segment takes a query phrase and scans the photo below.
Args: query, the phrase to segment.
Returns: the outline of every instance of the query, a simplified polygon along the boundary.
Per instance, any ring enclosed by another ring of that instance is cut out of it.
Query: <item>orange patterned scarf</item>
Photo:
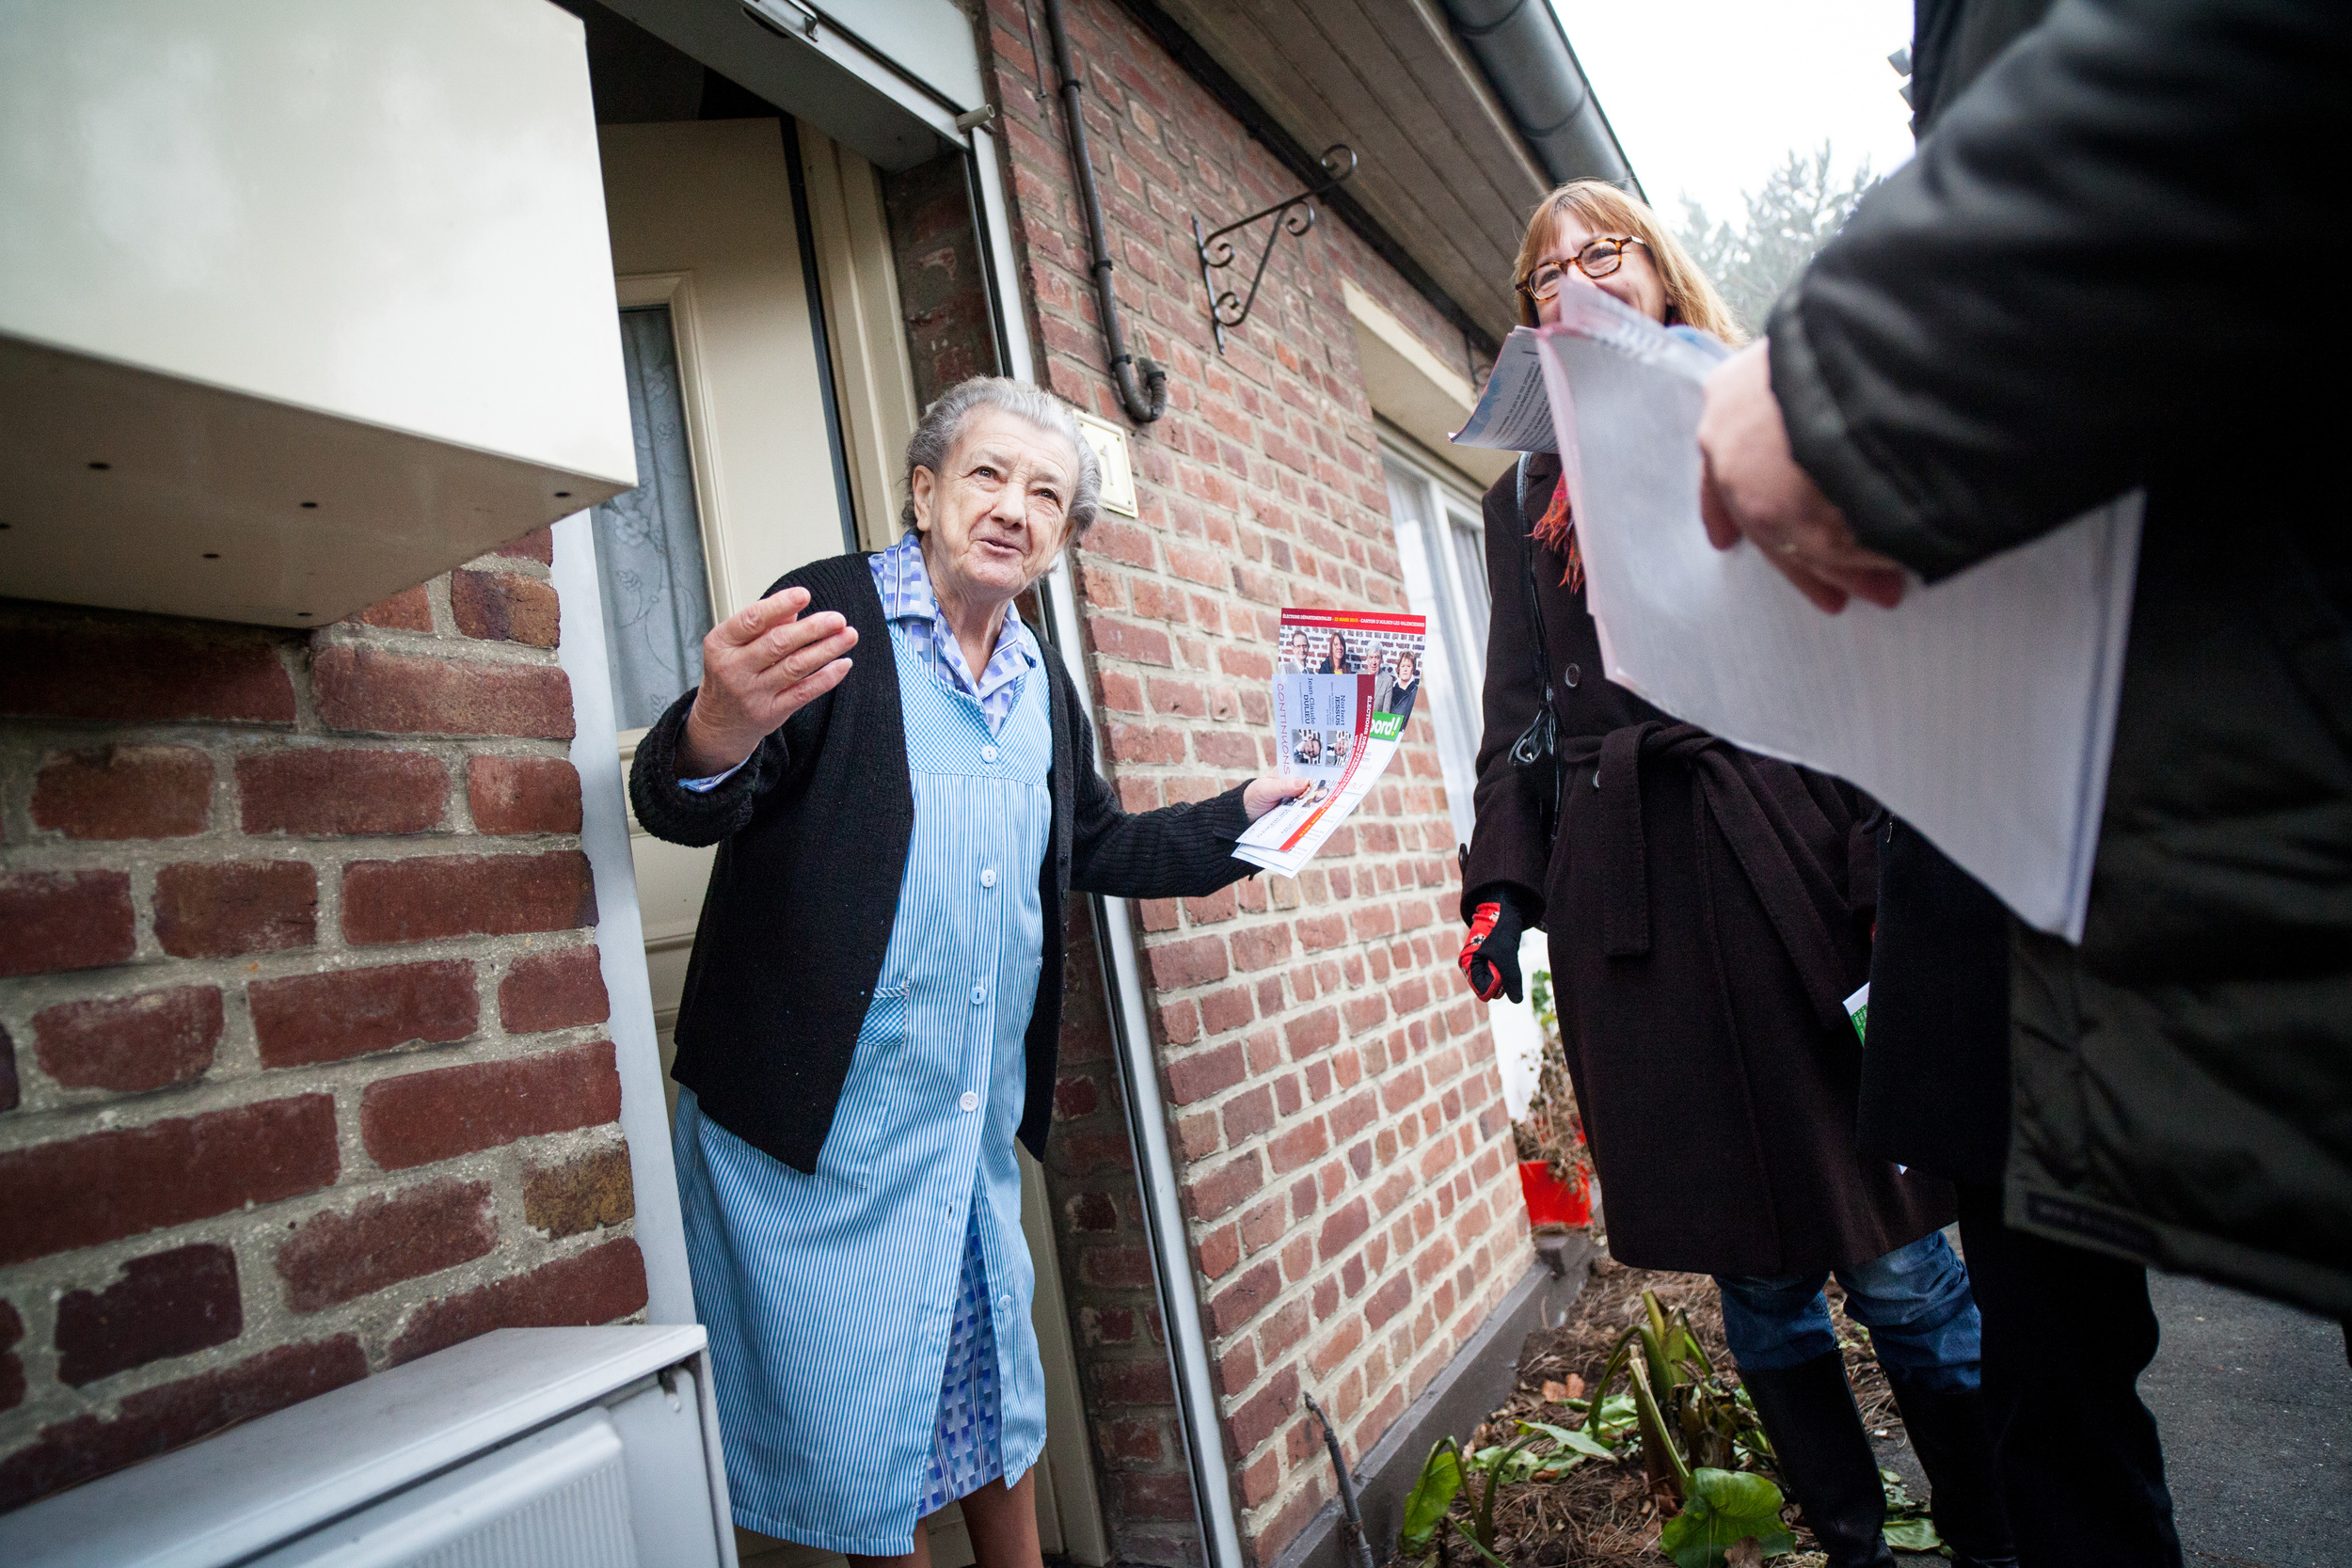
[[[1581,593],[1583,586],[1583,566],[1569,511],[1568,494],[1564,473],[1556,484],[1549,506],[1533,530],[1534,540],[1565,555],[1566,567],[1562,579],[1563,585]]]

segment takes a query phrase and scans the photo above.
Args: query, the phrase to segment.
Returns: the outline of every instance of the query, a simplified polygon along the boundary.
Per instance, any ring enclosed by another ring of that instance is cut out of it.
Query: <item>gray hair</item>
[[[1067,439],[1076,451],[1078,472],[1067,507],[1068,531],[1064,545],[1076,541],[1097,515],[1101,483],[1100,464],[1091,446],[1084,437],[1070,404],[1038,385],[1008,378],[980,376],[968,379],[946,390],[926,409],[908,445],[902,483],[905,497],[899,520],[908,533],[917,531],[912,477],[918,467],[943,477],[946,460],[974,416],[985,407],[999,410]]]

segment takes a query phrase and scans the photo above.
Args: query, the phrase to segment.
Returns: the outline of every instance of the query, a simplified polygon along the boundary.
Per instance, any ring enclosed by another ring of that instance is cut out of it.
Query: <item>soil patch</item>
[[[1669,1312],[1682,1308],[1717,1368],[1737,1378],[1724,1340],[1718,1293],[1708,1276],[1630,1269],[1600,1257],[1563,1326],[1530,1336],[1520,1359],[1519,1377],[1511,1398],[1471,1434],[1471,1448],[1513,1442],[1520,1420],[1572,1425],[1579,1414],[1558,1402],[1562,1387],[1579,1395],[1597,1379],[1618,1335],[1643,1316],[1642,1291],[1655,1291]],[[1638,1463],[1593,1461],[1578,1466],[1562,1479],[1505,1485],[1497,1496],[1495,1550],[1516,1568],[1672,1568],[1656,1544],[1663,1519]],[[1900,1435],[1899,1418],[1864,1330],[1844,1315],[1842,1293],[1833,1279],[1826,1293],[1865,1425],[1875,1436]],[[1775,1560],[1775,1568],[1801,1568],[1824,1560],[1790,1508],[1786,1512],[1797,1535],[1798,1555]],[[1468,1543],[1440,1534],[1439,1568],[1471,1568],[1482,1561]],[[1482,1476],[1464,1490],[1454,1510],[1466,1519],[1485,1483]]]

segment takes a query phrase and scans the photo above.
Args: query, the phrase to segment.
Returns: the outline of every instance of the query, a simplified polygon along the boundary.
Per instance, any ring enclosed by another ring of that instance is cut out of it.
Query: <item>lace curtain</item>
[[[622,310],[620,325],[640,485],[592,511],[592,528],[601,580],[607,647],[617,725],[624,731],[650,726],[675,697],[700,683],[702,639],[713,624],[671,313],[666,306]]]

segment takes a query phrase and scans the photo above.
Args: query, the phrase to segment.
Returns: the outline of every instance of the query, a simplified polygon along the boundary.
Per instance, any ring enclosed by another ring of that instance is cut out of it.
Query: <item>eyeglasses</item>
[[[1625,249],[1628,245],[1646,245],[1645,242],[1634,236],[1595,238],[1572,257],[1570,264],[1589,278],[1597,280],[1613,274],[1622,264]],[[1536,267],[1518,287],[1536,302],[1548,301],[1555,296],[1566,277],[1566,270],[1559,264],[1548,262]]]

